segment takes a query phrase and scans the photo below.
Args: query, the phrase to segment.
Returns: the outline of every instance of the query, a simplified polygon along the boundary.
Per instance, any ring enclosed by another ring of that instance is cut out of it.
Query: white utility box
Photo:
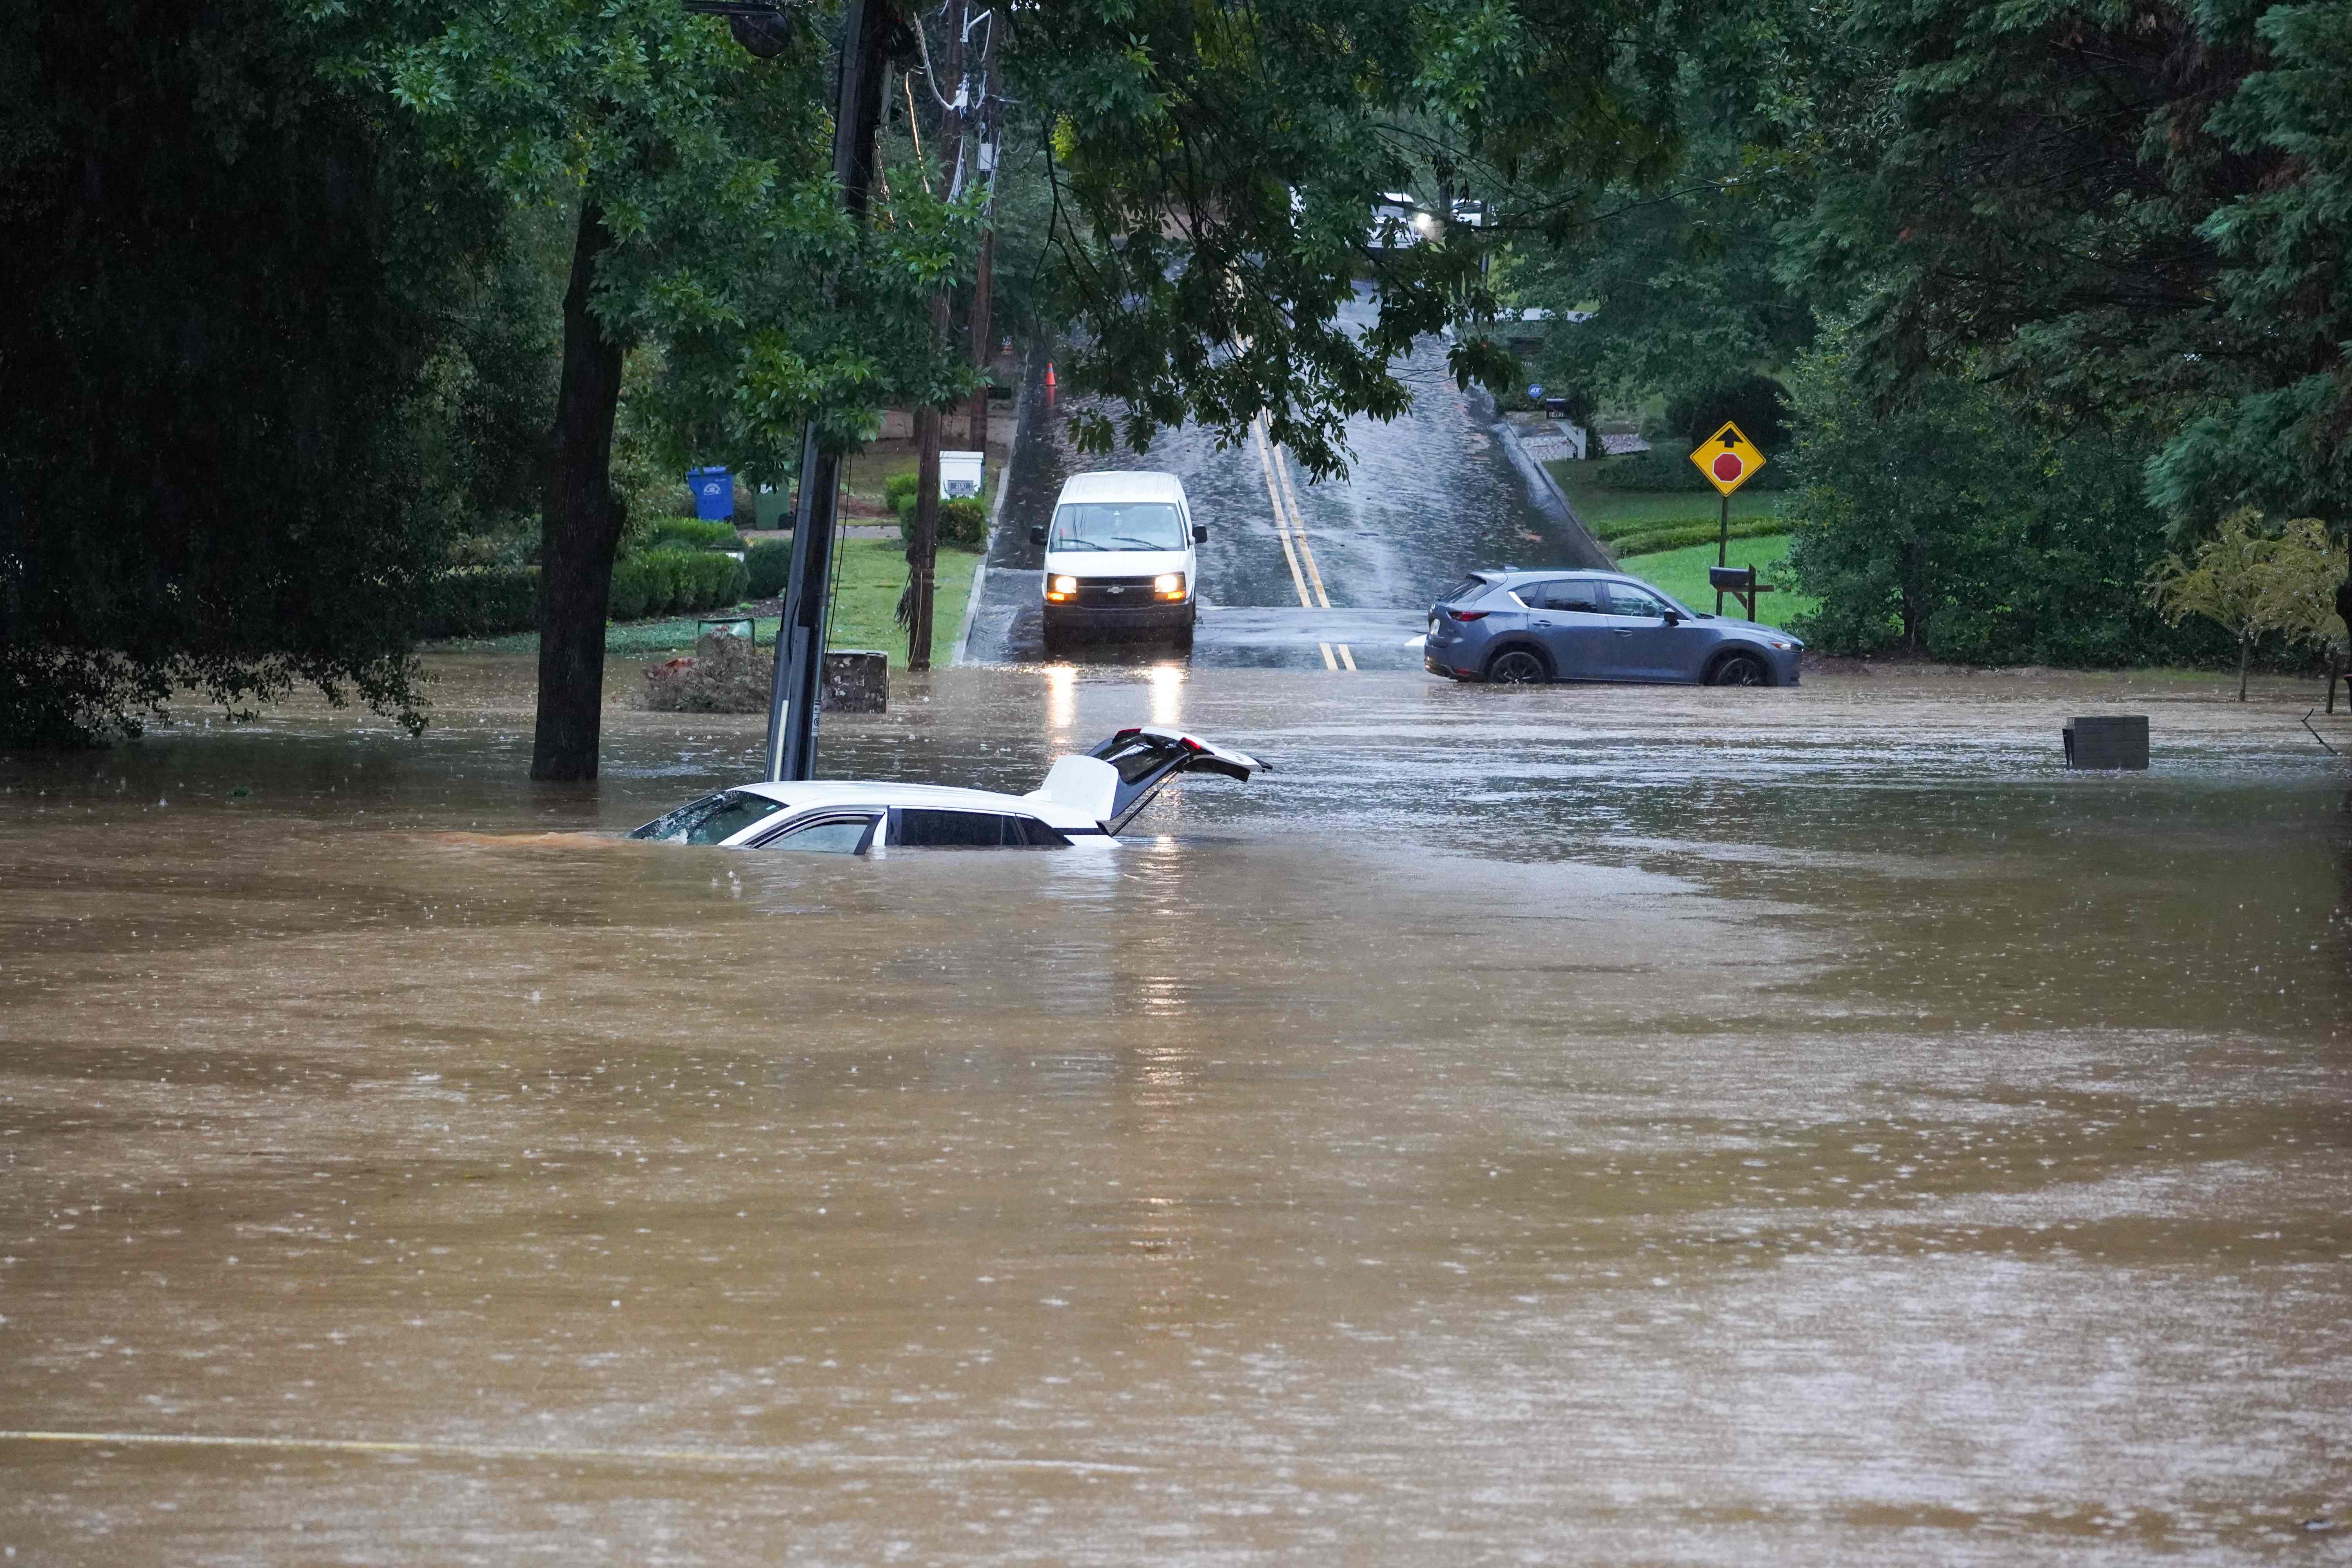
[[[943,450],[940,455],[940,493],[942,500],[976,497],[981,493],[984,481],[983,468],[984,454],[977,450]]]

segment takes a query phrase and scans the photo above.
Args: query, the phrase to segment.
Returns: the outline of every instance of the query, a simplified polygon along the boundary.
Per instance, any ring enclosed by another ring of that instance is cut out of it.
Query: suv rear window
[[[1484,592],[1488,585],[1486,579],[1474,574],[1465,577],[1443,591],[1439,595],[1440,603],[1453,603],[1461,601]]]

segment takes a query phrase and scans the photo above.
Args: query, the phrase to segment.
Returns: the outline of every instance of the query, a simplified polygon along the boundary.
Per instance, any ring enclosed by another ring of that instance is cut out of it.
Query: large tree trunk
[[[609,486],[612,446],[625,356],[589,308],[596,259],[610,242],[596,203],[583,202],[570,280],[563,304],[564,342],[542,516],[541,558],[537,605],[540,634],[539,691],[531,778],[541,780],[586,780],[597,775],[605,635],[613,563],[625,518]]]
[[[2239,638],[2240,658],[2238,699],[2242,703],[2247,700],[2248,682],[2252,641],[2251,637],[2242,635]]]

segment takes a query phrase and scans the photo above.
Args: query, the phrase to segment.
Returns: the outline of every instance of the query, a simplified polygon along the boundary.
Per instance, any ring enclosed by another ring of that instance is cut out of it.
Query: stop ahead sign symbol
[[[1712,472],[1717,479],[1727,483],[1737,481],[1741,478],[1746,467],[1744,459],[1737,452],[1726,451],[1714,456],[1711,465]]]

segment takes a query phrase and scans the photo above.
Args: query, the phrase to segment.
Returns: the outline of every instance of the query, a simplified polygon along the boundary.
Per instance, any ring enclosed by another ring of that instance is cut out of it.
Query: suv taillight
[[[1459,610],[1449,608],[1444,612],[1452,620],[1464,623],[1474,622],[1485,617],[1492,612],[1475,610]]]

